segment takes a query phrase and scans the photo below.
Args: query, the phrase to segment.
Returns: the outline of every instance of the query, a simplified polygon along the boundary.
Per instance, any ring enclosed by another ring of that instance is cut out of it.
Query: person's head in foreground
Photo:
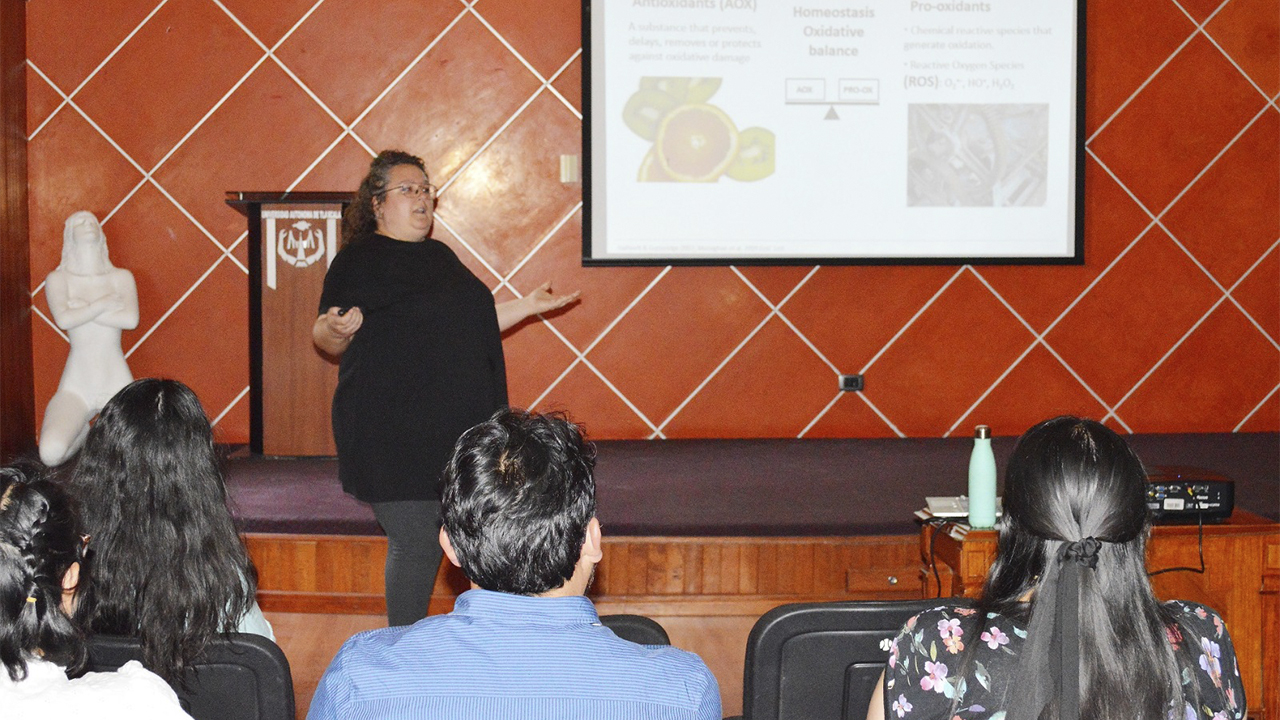
[[[430,616],[410,626],[386,628],[356,635],[343,646],[318,684],[308,715],[311,720],[377,717],[450,717],[458,720],[516,717],[532,720],[595,718],[721,720],[721,703],[717,681],[697,655],[667,646],[645,646],[623,640],[603,625],[591,601],[583,595],[602,556],[600,525],[595,516],[594,449],[577,426],[558,414],[543,415],[504,409],[464,433],[456,443],[454,454],[443,475],[441,544],[450,560],[460,566],[472,584],[448,614]]]
[[[504,411],[467,431],[459,440],[443,479],[441,542],[449,559],[460,567],[475,587],[517,595],[584,594],[601,554],[601,527],[595,516],[594,447],[586,441],[578,427],[559,414],[538,415],[516,410]]]
[[[29,480],[19,468],[0,468],[0,659],[11,681],[23,681],[27,676],[29,662],[39,657],[74,673],[84,666],[86,654],[83,638],[68,616],[78,582],[84,545],[70,501],[61,488],[45,480]]]
[[[141,638],[147,667],[174,683],[217,633],[236,631],[239,620],[253,607],[257,576],[226,505],[227,494],[210,424],[195,394],[180,381],[150,378],[134,381],[109,400],[91,428],[71,477],[87,531],[93,535],[95,551],[92,567],[77,610],[77,618],[88,631]]]
[[[1098,422],[1067,416],[1041,422],[1022,435],[1007,466],[997,555],[976,608],[924,613],[908,623],[892,647],[883,710],[891,717],[935,717],[920,706],[937,704],[948,719],[975,705],[984,708],[978,716],[1007,711],[1006,719],[1178,720],[1199,718],[1202,706],[1243,712],[1244,702],[1239,676],[1225,678],[1222,668],[1234,664],[1229,637],[1217,615],[1195,603],[1158,603],[1147,574],[1145,550],[1151,522],[1146,504],[1147,478],[1142,462],[1119,435]],[[917,652],[933,641],[940,651],[934,659]],[[924,633],[914,645],[912,631]]]

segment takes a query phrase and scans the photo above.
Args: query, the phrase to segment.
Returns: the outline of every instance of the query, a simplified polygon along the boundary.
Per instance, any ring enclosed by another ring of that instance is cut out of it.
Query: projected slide
[[[949,261],[972,260],[1070,261],[1078,255],[1076,4],[1057,0],[845,2],[834,0],[767,2],[760,0],[593,0],[584,15],[591,29],[587,46],[587,224],[583,248],[587,262],[828,261]]]

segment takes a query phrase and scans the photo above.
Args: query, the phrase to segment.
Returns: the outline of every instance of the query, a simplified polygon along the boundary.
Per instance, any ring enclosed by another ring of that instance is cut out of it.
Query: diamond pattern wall
[[[115,260],[138,278],[143,321],[123,338],[134,374],[177,377],[194,386],[227,442],[248,439],[247,286],[243,219],[221,200],[229,189],[349,190],[376,149],[399,146],[423,156],[443,192],[435,231],[502,300],[526,293],[548,279],[561,290],[584,289],[581,306],[522,326],[505,338],[513,403],[570,410],[598,438],[947,436],[984,421],[1006,435],[1057,412],[1083,413],[1133,433],[1280,430],[1280,17],[1269,0],[1091,0],[1088,10],[1086,258],[1083,267],[581,268],[581,188],[558,181],[559,155],[581,152],[581,57],[578,0],[382,0],[374,5],[353,0],[98,0],[30,0],[28,7],[29,180],[37,401],[41,413],[60,375],[67,341],[49,320],[42,279],[59,262],[61,221],[74,210],[89,209],[103,219]],[[839,373],[864,373],[865,393],[837,393]]]

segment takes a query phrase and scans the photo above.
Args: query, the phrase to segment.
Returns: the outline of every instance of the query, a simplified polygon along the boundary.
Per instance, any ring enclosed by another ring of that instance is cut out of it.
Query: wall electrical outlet
[[[862,375],[839,375],[839,390],[847,392],[858,392],[864,390],[864,379]]]

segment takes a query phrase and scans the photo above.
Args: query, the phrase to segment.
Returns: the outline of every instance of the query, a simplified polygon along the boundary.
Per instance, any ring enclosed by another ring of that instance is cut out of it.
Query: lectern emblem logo
[[[318,261],[326,253],[325,230],[306,220],[299,220],[277,232],[277,253],[282,260],[295,267],[307,267]]]

